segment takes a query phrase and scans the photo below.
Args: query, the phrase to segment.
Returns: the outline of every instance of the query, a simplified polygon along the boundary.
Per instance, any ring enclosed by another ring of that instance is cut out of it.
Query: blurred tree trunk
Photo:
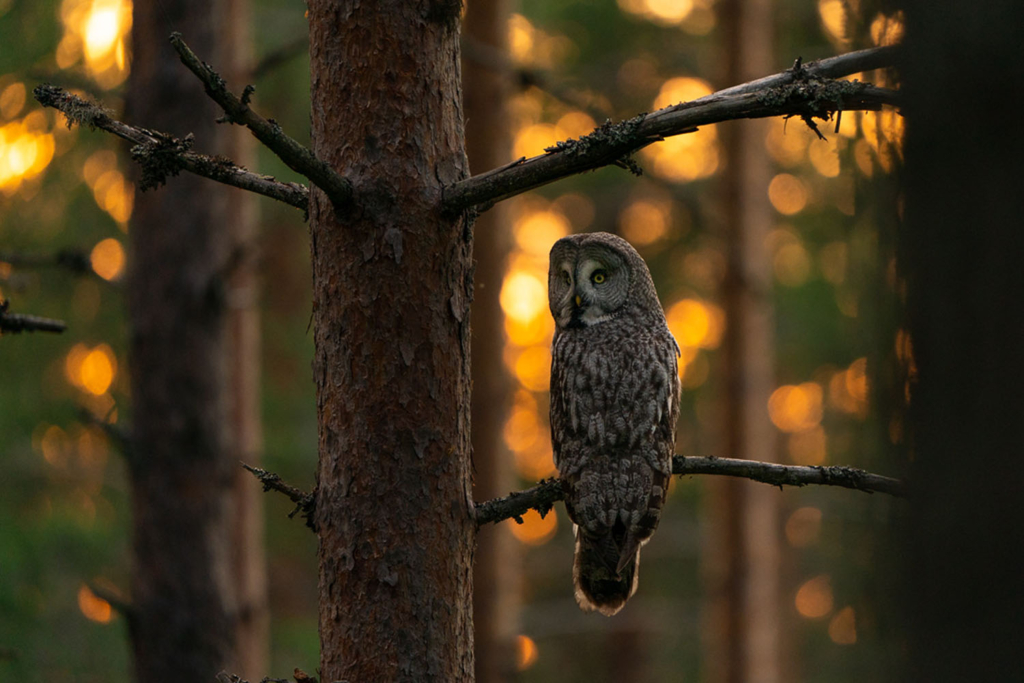
[[[1024,414],[1024,231],[1020,230],[1024,207],[1024,136],[1016,126],[995,124],[997,113],[1018,111],[1024,103],[1024,64],[1019,53],[1024,34],[1024,5],[1017,0],[994,0],[979,6],[963,3],[908,0],[903,76],[907,118],[905,198],[906,235],[902,245],[901,271],[906,276],[911,337],[920,381],[911,387],[910,415],[913,443],[911,520],[905,531],[904,589],[907,597],[911,671],[902,681],[1024,681],[1024,592],[1020,585],[1020,550],[1024,545],[1024,430],[1021,419]]]
[[[475,500],[487,500],[506,494],[515,488],[510,455],[502,437],[513,384],[502,358],[505,343],[504,320],[499,298],[511,243],[507,203],[500,203],[478,218],[474,230],[474,299],[472,309],[472,435]],[[518,618],[519,551],[505,523],[480,528],[474,560],[474,608],[476,681],[491,683],[510,679],[515,670],[515,640]],[[467,59],[463,57],[463,78],[467,152],[471,173],[481,173],[507,162],[511,153],[506,105],[513,76],[509,69],[499,67],[503,60]],[[492,49],[495,55],[507,60],[509,4],[506,0],[467,0],[462,34],[480,49]]]
[[[309,1],[313,152],[353,182],[353,206],[337,209],[320,190],[312,190],[310,212],[311,250],[314,274],[314,363],[319,429],[319,454],[316,520],[319,534],[321,679],[327,681],[468,681],[473,679],[472,556],[474,533],[470,453],[470,330],[472,229],[464,217],[443,216],[438,209],[443,185],[464,178],[467,172],[461,104],[457,0],[350,2]]]
[[[258,467],[262,457],[260,320],[257,236],[258,228],[257,195],[226,187],[221,190],[227,194],[226,226],[231,234],[226,298],[227,334],[226,360],[229,441],[227,456],[234,469],[229,509],[231,545],[233,602],[230,609],[235,616],[235,667],[231,671],[249,680],[258,680],[267,675],[269,663],[269,613],[263,515],[263,494],[247,472],[236,465],[241,461]],[[227,28],[220,37],[226,52],[224,75],[231,84],[250,84],[254,55],[250,0],[227,0],[226,20],[222,25]],[[257,167],[255,140],[246,128],[233,126],[219,131],[228,145],[224,155],[250,170]]]
[[[765,121],[738,121],[721,128],[725,142],[726,168],[723,178],[724,240],[727,251],[727,268],[721,295],[727,321],[721,359],[725,388],[723,430],[725,457],[776,462],[777,435],[767,417],[767,402],[774,385],[774,326],[771,302],[772,280],[764,239],[771,227],[772,213],[766,197],[771,170],[764,146]],[[727,479],[708,483],[712,493],[710,504],[709,613],[707,680],[717,683],[775,683],[780,680],[780,548],[778,525],[780,497],[777,491],[748,481]],[[720,7],[725,40],[726,84],[743,83],[770,72],[773,62],[772,0],[724,0]]]
[[[225,280],[230,248],[224,189],[206,180],[187,175],[171,179],[164,189],[139,195],[130,228],[130,266],[127,285],[130,333],[129,356],[132,398],[132,436],[129,471],[132,496],[134,565],[131,586],[133,614],[130,624],[136,680],[148,683],[210,680],[231,660],[234,634],[231,610],[231,552],[228,506],[235,465],[226,455],[227,407],[225,388]],[[224,61],[231,36],[219,28],[225,5],[195,0],[165,0],[160,3],[135,2],[132,34],[133,60],[127,99],[128,119],[178,134],[193,132],[199,145],[209,149],[215,140],[218,114],[193,76],[180,65],[166,38],[172,29],[186,34],[195,50],[214,63]]]

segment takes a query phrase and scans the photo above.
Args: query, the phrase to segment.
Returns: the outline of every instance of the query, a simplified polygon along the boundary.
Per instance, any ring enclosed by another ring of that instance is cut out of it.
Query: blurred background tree
[[[506,370],[510,389],[474,409],[477,458],[506,449],[520,486],[554,474],[546,422],[550,334],[545,289],[548,248],[570,231],[607,230],[629,238],[651,266],[671,326],[683,350],[684,404],[678,449],[683,454],[761,457],[800,464],[846,464],[899,473],[903,381],[914,372],[909,336],[894,325],[900,297],[892,244],[898,221],[893,181],[902,156],[902,118],[888,111],[843,116],[837,132],[820,141],[799,121],[722,125],[657,143],[637,156],[647,173],[638,180],[611,168],[531,192],[493,213],[495,246],[481,241],[475,319],[501,311],[491,353],[477,348],[475,362]],[[63,337],[4,338],[0,427],[5,475],[0,507],[0,673],[28,680],[123,680],[129,669],[123,618],[94,592],[116,594],[129,586],[129,480],[109,433],[80,415],[81,409],[116,426],[130,421],[123,292],[126,232],[137,200],[131,172],[108,137],[67,130],[54,112],[38,109],[29,94],[35,82],[50,81],[79,89],[120,110],[131,63],[131,5],[125,0],[67,0],[32,3],[0,2],[0,290],[23,310],[64,319],[72,326]],[[841,681],[894,679],[900,646],[878,568],[883,532],[899,502],[842,491],[777,491],[683,479],[675,482],[658,536],[646,549],[641,591],[620,616],[610,620],[580,613],[571,595],[571,529],[560,509],[481,533],[513,537],[491,597],[479,596],[477,607],[498,610],[490,655],[478,649],[480,680],[617,680]],[[868,2],[776,0],[771,9],[759,2],[695,0],[522,1],[514,14],[494,3],[505,39],[467,29],[464,74],[482,69],[506,79],[511,150],[504,160],[533,155],[559,140],[583,135],[606,118],[624,118],[786,68],[797,55],[810,59],[900,39],[903,20]],[[309,364],[310,276],[304,227],[290,208],[262,201],[257,243],[263,382],[260,391],[267,467],[309,489],[316,453],[315,409]],[[272,676],[317,662],[315,540],[304,528],[284,518],[285,502],[269,502],[267,520]],[[295,134],[308,130],[308,73],[303,6],[274,0],[254,0],[255,75],[261,109]],[[66,247],[86,253],[93,273],[17,266],[17,254],[53,254]],[[285,180],[299,179],[262,149],[254,167]],[[471,135],[474,124],[469,80],[465,97]],[[467,28],[479,6],[484,0],[467,0]]]

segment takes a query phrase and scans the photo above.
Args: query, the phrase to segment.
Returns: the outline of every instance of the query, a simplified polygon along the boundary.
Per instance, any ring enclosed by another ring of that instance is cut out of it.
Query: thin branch
[[[256,138],[272,151],[290,168],[304,176],[326,193],[336,207],[346,206],[352,198],[352,185],[326,163],[315,156],[312,151],[287,135],[275,121],[264,119],[249,106],[249,99],[256,88],[250,85],[246,86],[240,99],[227,89],[224,79],[207,64],[199,59],[183,40],[179,33],[173,33],[170,37],[170,42],[178,53],[182,63],[202,81],[206,92],[225,112],[224,121],[246,126]]]
[[[316,530],[315,523],[313,518],[316,502],[314,493],[307,493],[282,481],[279,475],[259,468],[253,467],[245,463],[241,463],[242,467],[251,473],[262,483],[264,492],[273,490],[283,494],[295,503],[296,507],[288,514],[289,519],[300,512],[306,520],[306,524],[311,530]]]
[[[900,480],[871,473],[856,468],[841,466],[800,466],[734,459],[710,457],[685,457],[678,455],[673,457],[672,474],[683,476],[704,474],[745,478],[779,487],[788,486],[824,485],[844,487],[870,493],[878,492],[898,497],[906,497],[906,485]],[[495,523],[511,518],[521,523],[521,516],[531,509],[536,509],[543,517],[556,502],[564,499],[564,491],[560,479],[548,479],[529,489],[477,504],[475,510],[477,525]]]
[[[295,183],[278,181],[272,177],[251,172],[222,157],[212,157],[191,151],[192,140],[191,135],[182,140],[163,133],[129,125],[115,119],[103,107],[49,84],[36,86],[33,92],[35,98],[44,106],[59,110],[64,114],[69,128],[74,124],[104,130],[135,144],[131,151],[132,157],[143,167],[141,190],[162,185],[168,176],[175,176],[182,170],[225,184],[272,198],[308,212],[308,187]]]
[[[504,51],[463,34],[460,40],[463,57],[480,66],[501,76],[514,78],[515,82],[522,91],[534,86],[567,106],[582,110],[596,120],[603,120],[612,113],[605,107],[597,106],[580,92],[561,85],[554,81],[547,72],[518,65],[513,62]]]
[[[671,136],[695,131],[698,127],[735,119],[781,116],[799,116],[808,121],[813,117],[829,120],[835,112],[846,110],[878,110],[883,105],[897,105],[898,93],[869,84],[831,79],[870,68],[885,66],[894,58],[895,50],[887,47],[857,52],[805,65],[798,64],[786,72],[614,124],[606,123],[588,135],[547,148],[546,154],[534,157],[514,166],[485,172],[445,187],[444,210],[454,214],[474,206],[485,209],[497,202],[565,177],[613,164],[636,170],[630,155],[652,143]]]
[[[86,252],[78,249],[63,249],[52,253],[6,252],[0,252],[0,261],[16,267],[33,268],[58,267],[79,275],[94,274],[89,257]]]
[[[108,603],[112,609],[121,614],[128,619],[135,619],[135,613],[130,601],[123,596],[120,592],[95,582],[87,582],[88,589],[98,598]]]
[[[9,313],[9,301],[0,300],[0,335],[7,333],[15,333],[41,331],[59,333],[67,329],[66,323],[59,320],[30,315]]]

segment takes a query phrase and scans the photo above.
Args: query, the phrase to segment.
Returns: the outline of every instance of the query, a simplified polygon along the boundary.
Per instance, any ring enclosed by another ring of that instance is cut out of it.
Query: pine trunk
[[[226,497],[235,465],[225,455],[226,400],[224,390],[225,321],[222,280],[229,250],[222,188],[207,180],[185,175],[170,179],[166,187],[139,195],[129,233],[130,264],[126,288],[129,312],[132,427],[129,472],[132,499],[134,563],[131,584],[132,613],[129,621],[136,680],[150,683],[211,680],[231,657],[233,636],[229,599],[230,571]],[[180,65],[168,41],[169,25],[187,35],[195,51],[216,62],[229,41],[216,27],[221,4],[195,0],[165,1],[159,4],[139,2],[134,6],[132,70],[128,95],[127,119],[179,135],[194,132],[198,145],[210,149],[216,136],[216,111],[193,76]]]
[[[473,679],[472,556],[474,537],[470,467],[470,356],[469,307],[472,294],[471,229],[464,217],[444,216],[439,209],[442,187],[467,174],[461,106],[457,0],[338,2],[309,1],[313,144],[315,153],[351,180],[355,197],[349,207],[334,207],[318,189],[311,194],[311,246],[314,276],[314,372],[319,423],[319,455],[316,521],[319,535],[321,679],[327,681],[468,681]]]

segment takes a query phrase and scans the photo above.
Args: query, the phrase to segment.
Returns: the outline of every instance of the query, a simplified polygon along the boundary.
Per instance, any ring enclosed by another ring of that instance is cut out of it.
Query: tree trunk
[[[474,229],[475,285],[472,312],[473,384],[472,433],[475,500],[487,500],[508,494],[515,487],[510,454],[502,436],[513,384],[502,358],[505,343],[504,318],[499,299],[511,243],[507,207],[503,202],[477,218]],[[476,679],[481,683],[494,683],[510,679],[515,673],[515,637],[518,618],[518,548],[506,524],[480,528],[474,562],[474,608]],[[485,64],[483,60],[463,59],[467,153],[471,172],[480,173],[504,164],[510,156],[509,125],[505,107],[512,80],[511,70],[499,68],[499,59]],[[468,0],[463,31],[465,38],[507,59],[508,3],[504,0]]]
[[[263,495],[250,474],[237,465],[240,461],[258,467],[262,458],[259,279],[257,272],[258,208],[256,194],[225,187],[227,228],[230,234],[229,272],[226,295],[227,348],[226,352],[229,450],[226,454],[234,469],[229,508],[232,564],[232,612],[234,616],[234,672],[247,680],[259,680],[266,676],[269,663],[269,613],[263,511]],[[254,55],[250,0],[226,0],[226,16],[221,41],[227,41],[224,77],[237,88],[250,82]],[[246,168],[255,169],[257,165],[255,139],[243,126],[219,130],[227,144],[226,156]]]
[[[467,681],[473,679],[472,552],[474,537],[470,467],[470,356],[469,307],[472,294],[471,229],[465,219],[440,214],[441,186],[463,178],[467,172],[461,106],[457,0],[350,2],[309,1],[313,146],[316,154],[352,181],[355,196],[349,208],[334,207],[319,189],[311,195],[311,247],[314,275],[314,372],[319,423],[319,454],[316,521],[319,533],[321,678],[326,681]]]
[[[908,1],[904,77],[907,116],[905,202],[906,229],[901,252],[901,271],[906,275],[911,338],[920,381],[911,387],[910,419],[913,442],[911,516],[902,544],[909,551],[904,574],[912,672],[902,680],[937,682],[1024,680],[1024,593],[1020,585],[1020,550],[1024,543],[1024,430],[1021,418],[1024,413],[1024,267],[1024,234],[1021,230],[1024,136],[1016,126],[992,125],[995,113],[1017,111],[1024,102],[1024,65],[1019,56],[1024,24],[1024,6],[1017,0],[994,0],[983,5]]]
[[[130,268],[127,285],[130,333],[129,356],[132,398],[132,433],[129,470],[132,497],[134,558],[130,628],[136,679],[148,683],[210,680],[226,665],[232,650],[232,624],[226,601],[230,579],[226,502],[234,465],[225,457],[224,326],[223,276],[229,250],[222,189],[207,180],[185,175],[170,180],[165,188],[139,195],[130,229]],[[199,144],[209,148],[215,135],[217,113],[192,75],[181,67],[166,38],[171,26],[189,36],[191,46],[213,62],[219,61],[226,39],[216,27],[220,4],[194,0],[165,1],[160,3],[135,2],[133,26],[133,61],[128,94],[128,118],[162,130],[178,133],[193,132]]]
[[[767,402],[774,385],[774,324],[771,303],[772,285],[769,256],[765,252],[764,239],[771,227],[771,211],[766,197],[771,168],[763,145],[765,121],[737,121],[723,128],[727,160],[723,183],[727,268],[721,297],[727,320],[721,359],[725,389],[724,447],[726,457],[775,462],[777,436],[767,416]],[[713,493],[710,504],[711,534],[708,680],[722,683],[776,683],[780,677],[779,492],[747,480],[726,480],[709,483]],[[726,84],[742,83],[761,76],[773,62],[772,0],[725,0],[721,10],[726,48]]]

